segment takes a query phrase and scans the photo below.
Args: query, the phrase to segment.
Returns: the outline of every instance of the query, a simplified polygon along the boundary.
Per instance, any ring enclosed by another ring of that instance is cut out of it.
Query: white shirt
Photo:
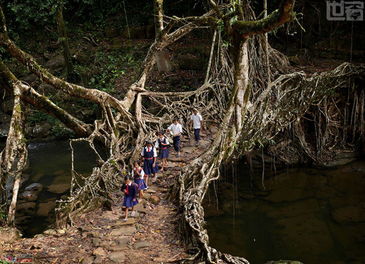
[[[144,173],[145,175],[143,168],[142,168],[140,172],[140,178],[143,179],[144,179]],[[132,175],[133,178],[134,176],[134,168],[133,168],[131,173]]]
[[[166,140],[166,143],[169,144],[169,143],[167,139],[165,137],[165,136],[161,138],[160,137],[156,140],[155,144],[155,148],[159,148],[159,141],[158,141],[159,139],[162,143],[163,142],[165,141],[165,138]]]
[[[150,149],[151,148],[145,147],[143,149],[142,147],[141,156],[144,156],[144,151],[146,148],[146,152],[147,150],[149,153]],[[153,157],[157,157],[157,153],[156,148],[153,148]]]
[[[196,115],[194,114],[191,115],[191,119],[193,122],[193,128],[196,129],[200,129],[201,127],[201,121],[203,120],[201,115],[198,112]]]
[[[177,136],[183,132],[182,125],[178,123],[179,124],[171,124],[168,128],[168,129],[173,136]]]

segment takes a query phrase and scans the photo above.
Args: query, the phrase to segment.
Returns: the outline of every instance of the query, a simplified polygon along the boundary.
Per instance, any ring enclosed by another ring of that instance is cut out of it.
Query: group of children
[[[148,188],[150,176],[154,177],[155,182],[157,178],[157,172],[159,171],[159,167],[157,163],[157,156],[160,160],[161,164],[161,171],[166,170],[167,164],[167,160],[169,156],[169,151],[170,143],[168,138],[163,131],[157,133],[158,137],[154,144],[152,141],[147,140],[141,152],[141,157],[143,160],[143,168],[140,162],[136,161],[134,162],[132,172],[130,176],[129,175],[125,176],[125,180],[121,190],[124,192],[124,199],[122,207],[125,212],[124,220],[128,220],[128,213],[130,209],[132,218],[136,212],[133,211],[134,206],[138,204],[138,198],[143,198],[144,196],[143,192]],[[167,128],[166,132],[172,135],[173,147],[177,154],[177,157],[180,157],[180,142],[183,131],[182,125],[180,123],[178,118],[175,118],[172,124]],[[198,144],[200,139],[200,131],[202,127],[202,117],[195,108],[190,118],[193,127],[196,144]],[[159,150],[157,154],[157,149]]]

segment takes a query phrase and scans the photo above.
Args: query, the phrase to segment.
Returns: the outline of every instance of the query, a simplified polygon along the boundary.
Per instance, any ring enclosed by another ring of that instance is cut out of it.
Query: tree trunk
[[[59,37],[59,41],[62,43],[64,60],[65,61],[66,79],[69,81],[74,81],[74,72],[71,54],[69,46],[68,38],[65,24],[63,16],[63,4],[60,4],[57,9],[56,16],[57,28]]]
[[[22,173],[27,161],[27,153],[26,140],[24,136],[24,116],[23,111],[24,111],[21,98],[22,94],[22,83],[18,82],[10,82],[13,89],[14,102],[12,116],[11,120],[5,148],[0,154],[0,188],[6,191],[5,201],[0,202],[7,202],[10,195],[10,190],[12,189],[12,197],[8,212],[8,216],[7,221],[8,225],[14,225],[16,206]]]
[[[163,29],[164,29],[163,16],[164,16],[163,11],[163,0],[154,0],[155,20],[155,38],[158,39],[162,33]],[[155,59],[157,66],[159,72],[169,72],[172,70],[172,66],[170,62],[169,55],[169,53],[165,50],[161,50],[155,53]]]

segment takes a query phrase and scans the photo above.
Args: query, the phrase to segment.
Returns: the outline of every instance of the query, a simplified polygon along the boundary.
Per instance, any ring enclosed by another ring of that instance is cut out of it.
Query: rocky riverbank
[[[15,235],[10,239],[0,241],[0,254],[3,260],[7,256],[14,256],[29,255],[34,259],[34,263],[81,263],[85,264],[100,263],[174,263],[187,257],[187,249],[178,232],[179,219],[177,209],[167,198],[171,186],[175,183],[175,179],[182,167],[192,159],[202,153],[210,144],[211,137],[205,136],[200,145],[196,147],[185,138],[181,158],[175,158],[175,153],[171,154],[167,171],[160,173],[156,184],[151,186],[144,198],[136,207],[137,216],[124,223],[121,210],[122,194],[119,190],[112,194],[113,202],[111,210],[101,209],[88,213],[75,220],[74,225],[66,229],[50,229],[32,238],[19,238]],[[4,230],[3,234],[5,237],[8,231]]]

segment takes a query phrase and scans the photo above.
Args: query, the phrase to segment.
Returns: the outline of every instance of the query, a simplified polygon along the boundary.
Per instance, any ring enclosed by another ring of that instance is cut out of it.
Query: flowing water
[[[316,264],[365,263],[365,161],[360,161],[334,169],[322,169],[304,168],[290,169],[264,181],[266,191],[261,187],[261,180],[259,175],[257,183],[252,184],[248,170],[242,167],[237,175],[216,185],[219,200],[217,209],[212,189],[207,199],[206,212],[207,226],[210,238],[211,245],[224,252],[246,257],[253,264],[262,264],[268,261],[284,259],[298,260],[306,264]],[[232,181],[238,182],[238,188],[233,187]]]
[[[55,141],[57,142],[37,143],[31,143],[28,145],[29,155],[29,167],[23,175],[30,178],[22,185],[21,193],[23,189],[33,183],[39,183],[43,185],[43,189],[38,195],[36,201],[25,201],[20,200],[18,203],[17,218],[25,236],[31,236],[41,232],[54,223],[54,210],[57,200],[64,195],[68,195],[70,187],[71,175],[71,152],[68,141]],[[96,156],[86,144],[82,143],[73,144],[75,151],[75,168],[77,172],[86,174],[91,172],[92,168],[95,164]]]

